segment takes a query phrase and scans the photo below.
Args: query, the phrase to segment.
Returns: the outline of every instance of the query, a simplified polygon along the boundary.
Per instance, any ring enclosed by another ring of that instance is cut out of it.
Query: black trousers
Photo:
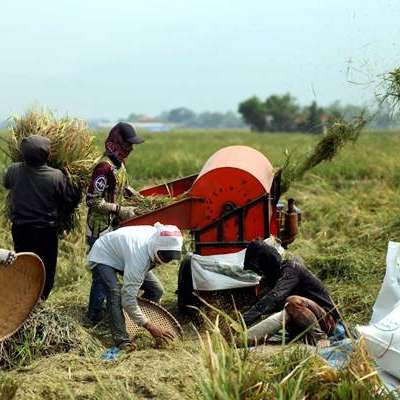
[[[58,249],[58,242],[57,229],[51,227],[39,228],[28,225],[17,225],[13,224],[12,229],[12,234],[15,252],[32,252],[38,255],[42,260],[44,264],[46,272],[46,277],[44,289],[42,295],[42,299],[47,299],[53,287],[57,261]]]

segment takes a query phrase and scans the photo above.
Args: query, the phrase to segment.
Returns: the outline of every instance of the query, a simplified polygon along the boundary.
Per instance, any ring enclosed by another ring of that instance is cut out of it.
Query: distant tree
[[[229,111],[224,114],[223,115],[223,128],[243,128],[246,126],[245,125],[242,119],[235,113],[231,111]]]
[[[304,127],[304,131],[312,133],[323,133],[323,123],[322,118],[324,114],[324,109],[317,105],[316,101],[313,101],[310,106],[305,107],[304,113],[305,117]]]
[[[296,99],[288,93],[284,95],[271,95],[266,99],[264,104],[266,119],[266,131],[272,131],[291,132],[297,130],[297,125],[296,120],[299,113],[299,107],[297,104]]]
[[[266,118],[265,105],[258,97],[254,96],[239,104],[238,111],[241,115],[245,123],[250,126],[251,130],[261,132],[266,130]]]
[[[188,125],[194,121],[196,117],[196,114],[191,110],[187,108],[183,107],[178,107],[180,108],[176,108],[169,111],[167,119],[170,122],[187,126]]]

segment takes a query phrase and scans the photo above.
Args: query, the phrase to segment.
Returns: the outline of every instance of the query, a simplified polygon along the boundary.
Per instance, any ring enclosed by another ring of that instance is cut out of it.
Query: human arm
[[[122,305],[125,310],[129,316],[137,325],[142,326],[146,325],[149,322],[138,305],[137,298],[144,279],[144,274],[140,272],[140,269],[129,263],[129,264],[125,266],[123,283],[121,295],[121,299]]]
[[[142,326],[149,331],[154,338],[165,339],[173,339],[173,335],[169,332],[161,329],[145,318],[138,304],[137,299],[138,293],[143,283],[144,275],[139,273],[140,268],[125,267],[124,278],[124,282],[122,290],[122,305],[130,317],[140,326]]]
[[[2,182],[4,187],[9,190],[12,188],[14,178],[15,164],[12,164],[5,172],[3,176]]]
[[[125,207],[112,201],[106,201],[106,190],[110,185],[115,184],[112,169],[109,163],[105,162],[101,162],[96,167],[93,172],[90,184],[87,191],[86,202],[88,207],[97,212],[103,214],[115,214],[122,220],[132,217],[135,215],[133,207]]]
[[[284,268],[282,276],[278,280],[272,290],[270,291],[246,312],[242,316],[247,327],[257,320],[261,315],[270,313],[276,310],[276,308],[282,305],[286,299],[288,297],[292,294],[293,290],[299,282],[299,276],[297,270],[290,264]]]

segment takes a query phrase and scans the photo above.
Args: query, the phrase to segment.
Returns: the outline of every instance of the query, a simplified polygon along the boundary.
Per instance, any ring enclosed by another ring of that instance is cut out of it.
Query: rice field
[[[284,198],[294,197],[303,214],[303,221],[298,238],[290,248],[292,252],[303,257],[307,265],[328,285],[339,308],[350,325],[367,322],[385,271],[385,253],[388,240],[400,240],[400,170],[398,164],[399,132],[369,132],[363,133],[356,144],[349,144],[333,161],[322,164],[306,174],[301,181],[293,182]],[[185,399],[189,398],[214,399],[242,398],[253,399],[258,397],[218,397],[215,391],[208,397],[203,385],[209,383],[207,374],[200,373],[205,367],[201,344],[189,320],[182,321],[187,338],[182,347],[173,347],[162,350],[153,349],[149,338],[143,337],[139,343],[139,351],[110,364],[99,360],[99,356],[110,343],[106,327],[85,328],[84,314],[89,290],[90,278],[85,266],[85,246],[82,230],[66,236],[61,243],[55,290],[49,300],[49,310],[58,313],[66,313],[71,332],[84,329],[85,342],[72,346],[67,353],[56,347],[50,354],[30,351],[30,339],[19,345],[24,357],[10,370],[0,372],[0,399]],[[136,147],[127,164],[132,186],[136,189],[198,172],[209,156],[222,147],[230,145],[248,145],[264,153],[275,167],[280,167],[285,159],[285,150],[293,151],[293,157],[300,157],[312,148],[319,137],[302,134],[260,134],[244,131],[181,131],[161,134],[144,134],[147,142]],[[158,272],[166,290],[164,305],[174,313],[176,308],[177,266],[170,265]],[[289,394],[295,392],[299,378],[295,373],[285,381],[286,389],[279,388],[272,373],[269,378],[277,391],[286,390],[279,399],[296,399]],[[290,372],[279,363],[285,363],[285,355],[273,356],[267,352],[258,356],[262,365],[281,365],[281,379]],[[0,231],[0,247],[10,247],[11,243],[8,227],[4,222]],[[98,132],[95,141],[101,152],[105,133]],[[0,154],[0,162],[3,169],[8,161]],[[234,364],[231,378],[236,379]],[[0,188],[0,196],[4,198],[4,189]]]

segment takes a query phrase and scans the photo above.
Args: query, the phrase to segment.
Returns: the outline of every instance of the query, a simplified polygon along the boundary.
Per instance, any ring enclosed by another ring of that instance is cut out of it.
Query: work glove
[[[13,251],[8,250],[4,249],[0,249],[0,265],[5,267],[10,265],[14,263],[16,261],[17,257],[15,252]]]
[[[136,208],[131,206],[119,206],[117,209],[117,214],[120,220],[125,220],[131,218],[132,218],[136,215],[135,212]]]

